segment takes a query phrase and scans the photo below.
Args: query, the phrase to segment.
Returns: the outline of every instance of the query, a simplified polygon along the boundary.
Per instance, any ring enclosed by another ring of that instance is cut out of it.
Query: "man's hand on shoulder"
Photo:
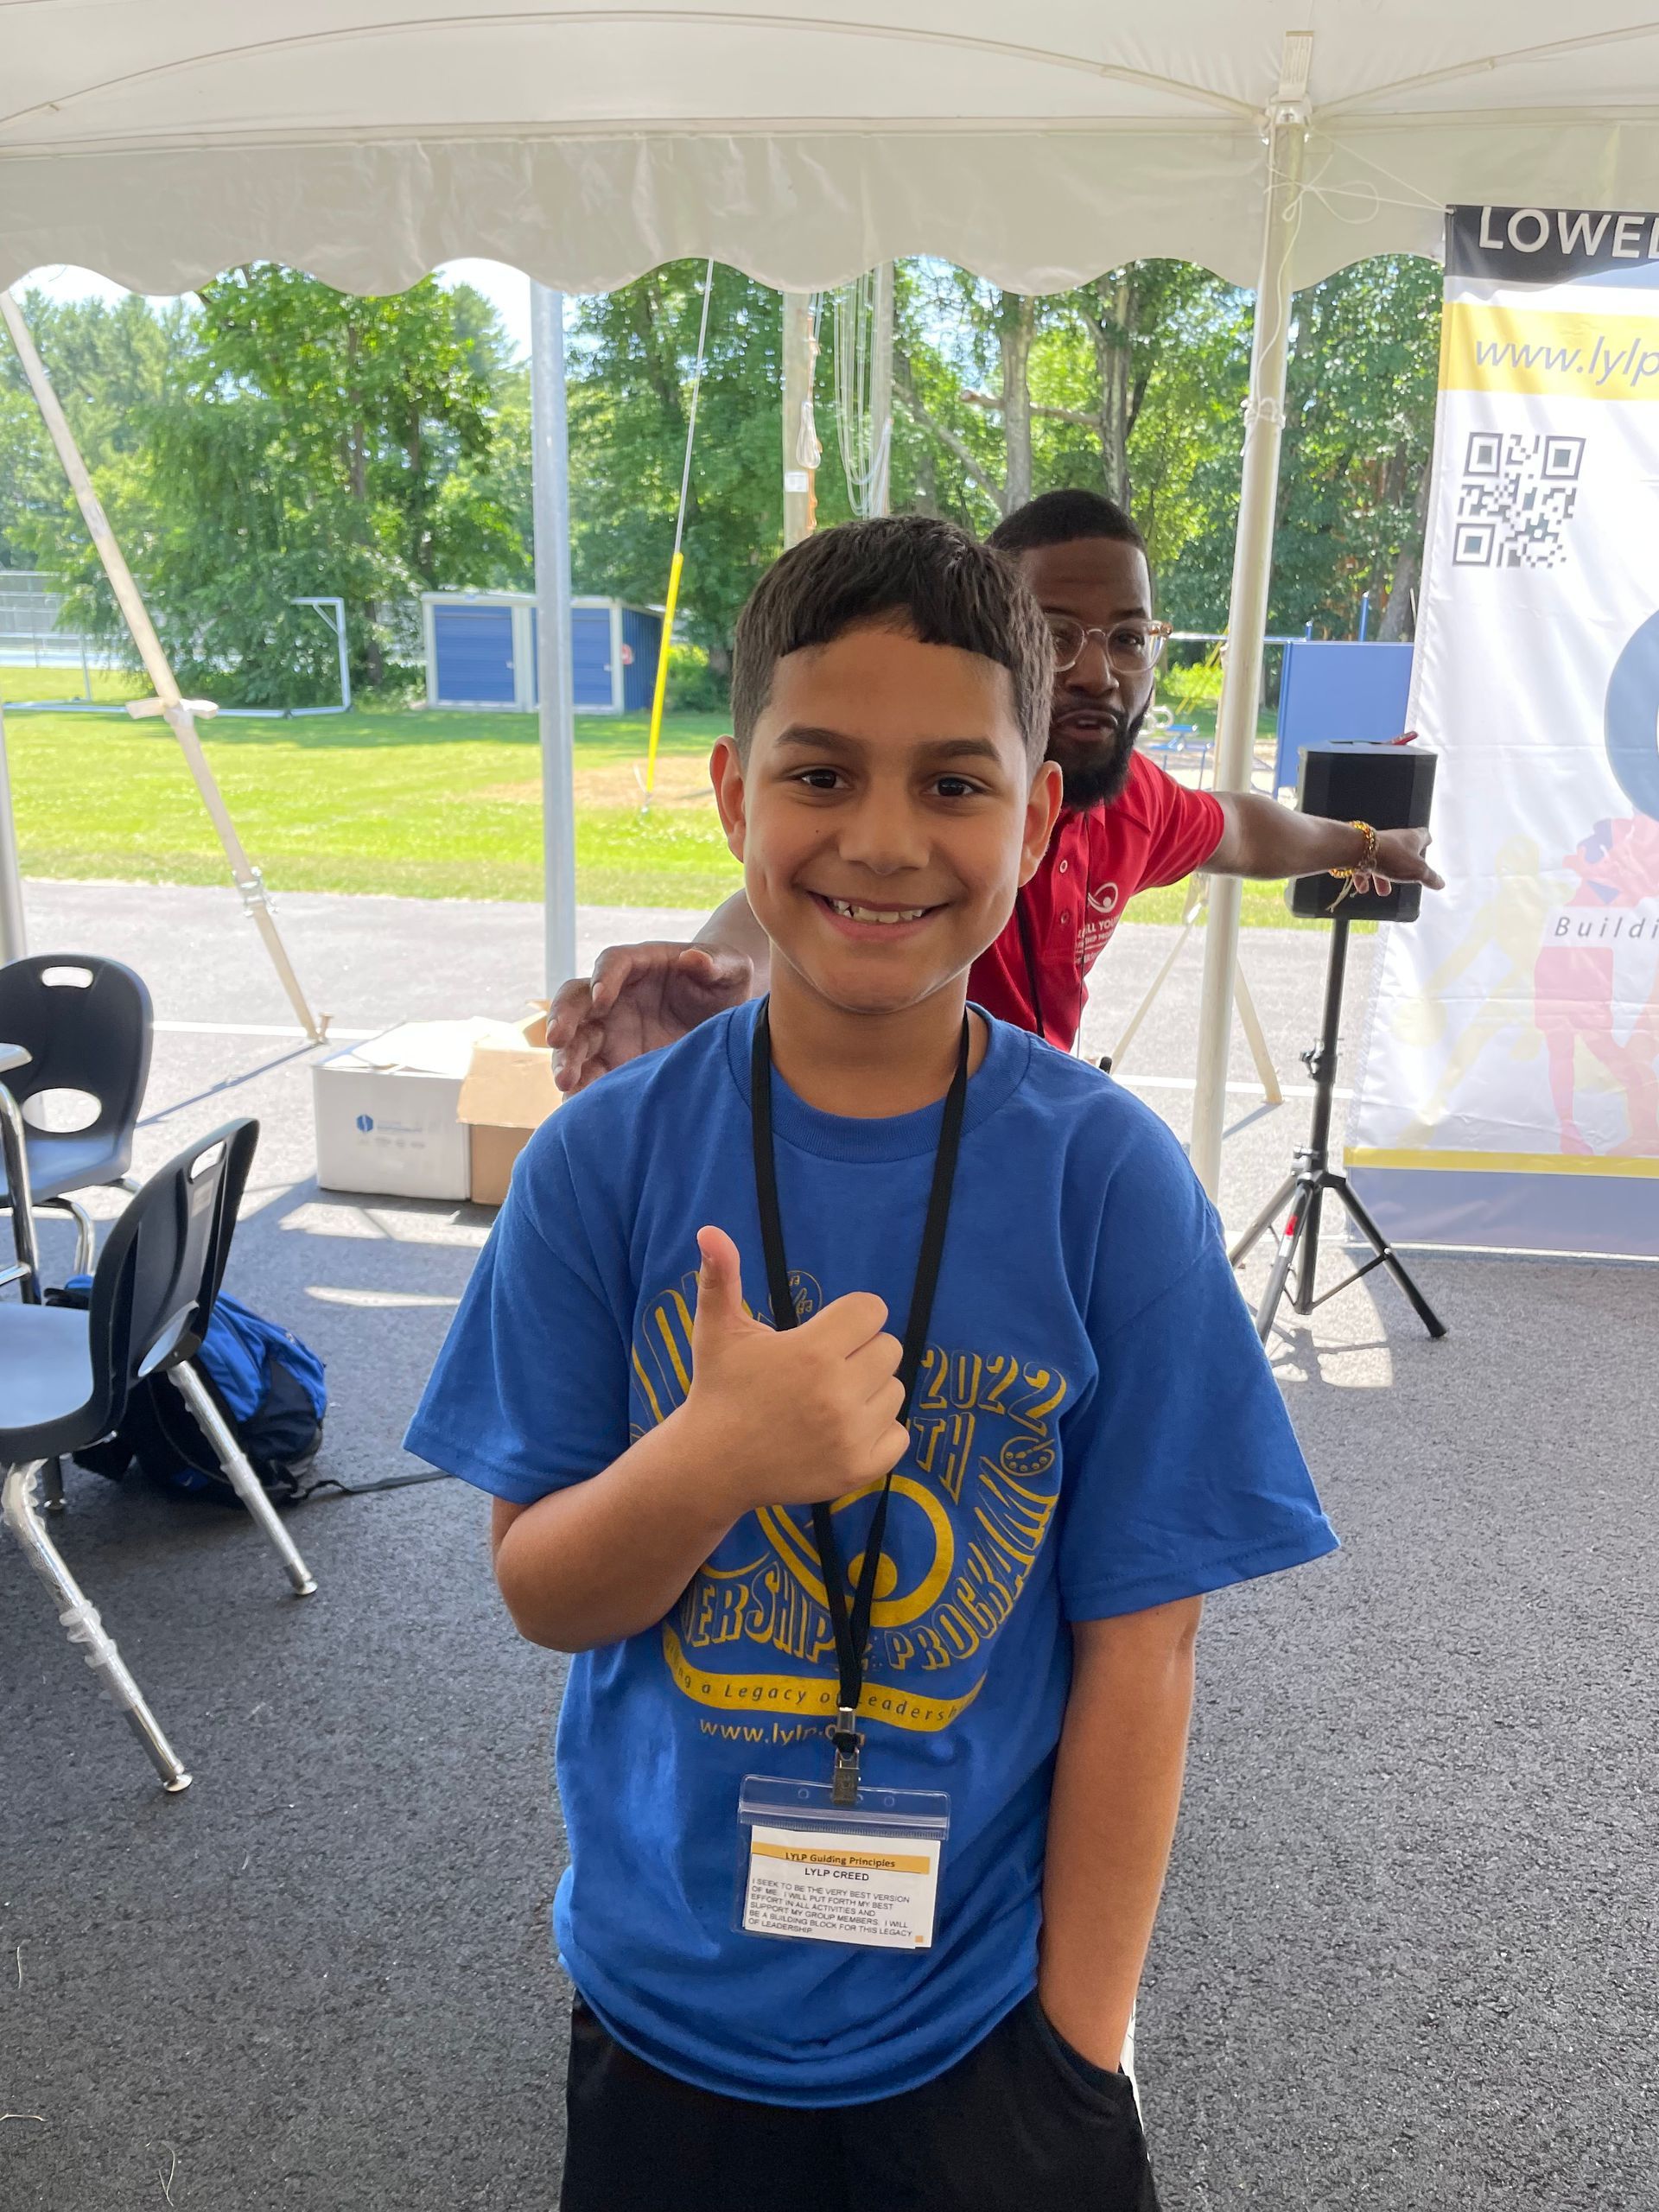
[[[550,1005],[546,1041],[555,1052],[554,1077],[562,1091],[577,1093],[613,1067],[677,1040],[712,1016],[743,1002],[751,994],[753,963],[743,953],[682,942],[656,941],[608,948],[600,955],[589,979],[575,979],[563,985]]]

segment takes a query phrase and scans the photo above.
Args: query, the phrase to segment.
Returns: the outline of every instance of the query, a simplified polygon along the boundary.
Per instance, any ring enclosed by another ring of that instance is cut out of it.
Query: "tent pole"
[[[871,486],[869,512],[874,517],[890,512],[891,451],[893,424],[893,378],[895,306],[895,276],[893,263],[883,262],[875,271],[871,359],[870,399],[871,436],[875,453],[875,469]]]
[[[550,997],[576,971],[575,895],[569,467],[563,294],[534,281],[531,284],[534,556],[537,594],[537,695],[543,782],[545,981]]]
[[[259,871],[245,851],[200,746],[194,719],[200,702],[184,701],[139,591],[115,538],[18,305],[9,291],[0,290],[0,320],[3,320],[130,632],[156,691],[154,702],[133,702],[133,712],[158,714],[167,721],[181,748],[226,855],[245,911],[257,924],[280,980],[307,1036],[315,1043],[324,1040],[327,1019],[314,1014],[281,938]]]
[[[812,324],[812,295],[785,290],[782,296],[783,417],[782,421],[784,546],[789,548],[811,533],[816,526],[815,473],[819,457],[812,420],[815,348]]]
[[[0,707],[0,965],[24,957],[27,952],[25,920],[5,742],[3,707]]]
[[[1287,365],[1293,257],[1300,207],[1300,188],[1308,116],[1306,95],[1311,37],[1305,33],[1287,35],[1280,90],[1268,116],[1268,181],[1262,265],[1254,311],[1252,353],[1224,684],[1217,723],[1217,791],[1247,791],[1250,785],[1269,585]],[[1218,1194],[1242,890],[1240,878],[1217,874],[1211,878],[1205,940],[1191,1154],[1192,1166],[1212,1200]]]

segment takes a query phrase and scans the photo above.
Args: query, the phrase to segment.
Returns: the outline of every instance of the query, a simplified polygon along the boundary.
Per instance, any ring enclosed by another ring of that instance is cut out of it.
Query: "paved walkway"
[[[1168,2212],[1646,2212],[1653,2204],[1656,1648],[1650,1389],[1659,1276],[1633,1269],[1438,1262],[1431,1274],[1455,1334],[1430,1346],[1387,1284],[1350,1290],[1274,1347],[1288,1405],[1346,1548],[1334,1562],[1216,1599],[1208,1610],[1187,1805],[1142,2006],[1142,2077]],[[544,1746],[563,1666],[514,1639],[489,1583],[480,1504],[456,1484],[313,1502],[291,1523],[322,1585],[301,1605],[242,1517],[75,1477],[61,1541],[199,1778],[183,1800],[163,1799],[12,1548],[0,1555],[0,2162],[5,2212],[121,2212],[169,2199],[180,2212],[410,2212],[426,2206],[551,2212],[559,2164],[563,2001],[544,1929],[561,1847]],[[119,953],[152,981],[161,1021],[140,1165],[234,1110],[258,1113],[264,1130],[231,1286],[315,1343],[331,1367],[327,1471],[350,1483],[396,1471],[401,1430],[486,1226],[474,1209],[327,1197],[312,1180],[308,1053],[228,893],[41,884],[29,893],[35,946]],[[295,897],[281,911],[302,974],[342,1026],[372,1027],[407,1014],[511,1010],[539,981],[539,917],[529,908]],[[1318,1018],[1320,939],[1276,931],[1248,937],[1245,955],[1284,1075]],[[1192,950],[1129,1066],[1151,1101],[1184,1128],[1198,961]],[[1306,1102],[1256,1115],[1242,1059],[1228,1162],[1230,1211],[1271,1186],[1303,1130]],[[1087,1041],[1104,1050],[1169,943],[1166,932],[1126,928],[1103,965]],[[675,918],[588,912],[583,953]]]

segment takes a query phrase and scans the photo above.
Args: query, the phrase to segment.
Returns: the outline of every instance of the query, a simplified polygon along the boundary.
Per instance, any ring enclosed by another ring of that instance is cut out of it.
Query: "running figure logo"
[[[1112,936],[1120,918],[1120,888],[1116,882],[1105,882],[1087,892],[1084,918],[1077,938],[1077,960],[1080,972],[1087,972]]]

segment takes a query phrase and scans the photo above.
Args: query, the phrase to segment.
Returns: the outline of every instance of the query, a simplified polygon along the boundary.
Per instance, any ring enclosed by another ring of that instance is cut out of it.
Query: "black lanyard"
[[[830,1732],[835,1747],[833,1802],[839,1805],[856,1804],[862,1737],[856,1726],[875,1585],[892,1486],[891,1471],[884,1483],[864,1551],[861,1571],[849,1607],[847,1584],[828,1502],[812,1505],[813,1528],[836,1649],[839,1680],[837,1719]],[[907,1422],[940,1268],[966,1100],[970,1027],[965,1014],[956,1071],[944,1104],[929,1200],[898,1374],[905,1393],[899,1421]],[[751,1096],[755,1181],[774,1327],[794,1327],[798,1319],[789,1281],[779,1200],[772,1110],[772,1055],[767,1002],[763,1002],[756,1017],[752,1056]]]
[[[1022,893],[1017,893],[1014,909],[1015,918],[1024,956],[1027,980],[1037,1035],[1043,1041],[1047,1042],[1046,1031],[1042,1011],[1039,970],[1034,945],[1033,926]]]

